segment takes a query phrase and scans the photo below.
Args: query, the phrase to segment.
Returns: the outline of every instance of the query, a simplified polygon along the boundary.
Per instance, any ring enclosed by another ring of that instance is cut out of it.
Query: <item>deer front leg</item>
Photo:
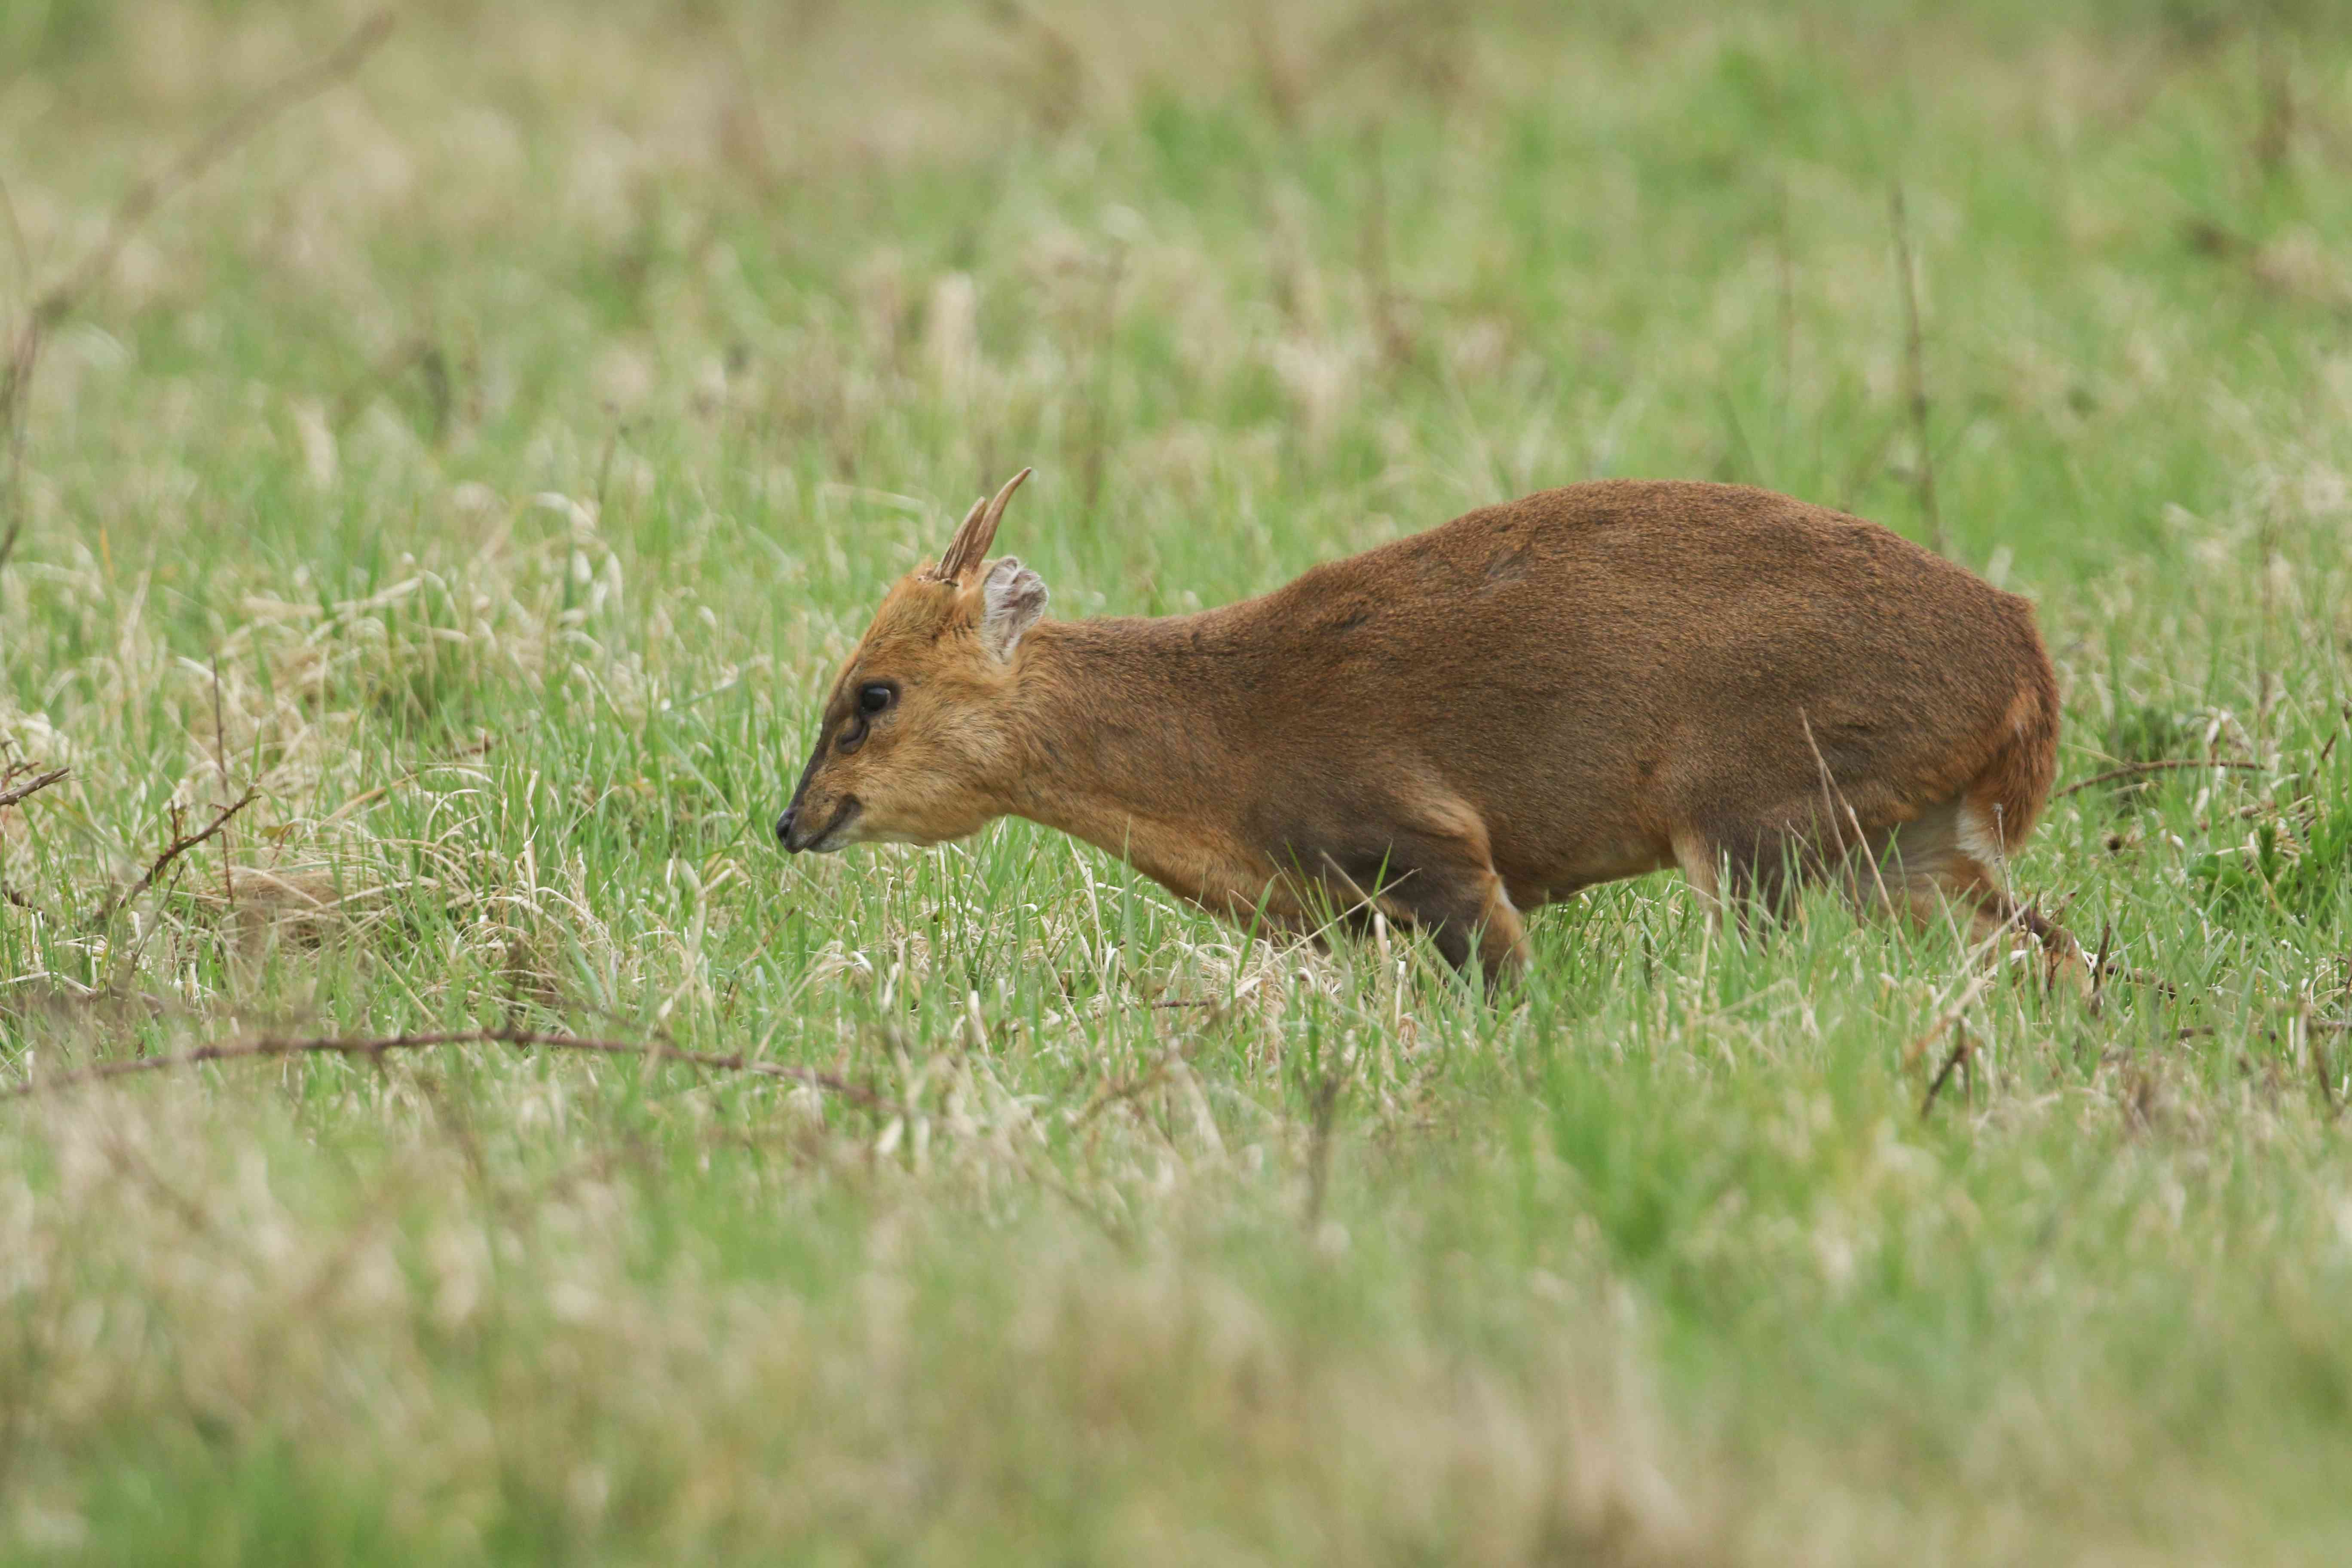
[[[1375,908],[1429,936],[1442,955],[1455,970],[1469,973],[1474,963],[1490,989],[1525,971],[1530,959],[1522,918],[1486,852],[1484,835],[1418,829],[1393,830],[1384,841],[1325,854],[1322,879],[1336,903],[1358,913],[1357,925]]]
[[[1440,952],[1455,970],[1469,973],[1474,960],[1489,990],[1522,973],[1530,963],[1522,919],[1492,867],[1448,866],[1391,888],[1387,900],[1409,911],[1415,925],[1428,933]]]

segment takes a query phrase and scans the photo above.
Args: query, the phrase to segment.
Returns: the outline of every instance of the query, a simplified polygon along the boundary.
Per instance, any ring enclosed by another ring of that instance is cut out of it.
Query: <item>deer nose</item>
[[[778,840],[788,852],[793,849],[791,835],[794,825],[797,810],[795,805],[787,807],[778,818],[775,830]]]

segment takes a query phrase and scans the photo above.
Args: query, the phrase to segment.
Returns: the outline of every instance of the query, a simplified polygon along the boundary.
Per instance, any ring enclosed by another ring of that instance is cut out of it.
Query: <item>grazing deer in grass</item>
[[[1046,621],[1046,585],[1015,557],[985,558],[1022,472],[967,516],[940,561],[893,585],[826,700],[815,747],[776,831],[788,851],[831,851],[865,841],[939,844],[1014,815],[1076,835],[1213,911],[1309,932],[1328,908],[1424,931],[1452,964],[1497,977],[1527,963],[1522,912],[1597,883],[1677,866],[1713,913],[1782,910],[1802,881],[1831,881],[1928,919],[1956,906],[1981,938],[2014,922],[2071,954],[2063,934],[2011,900],[2003,873],[2051,786],[2061,710],[2053,671],[2028,605],[1878,525],[1759,489],[1695,482],[1600,481],[1538,493],[1315,569],[1263,598],[1171,617]]]

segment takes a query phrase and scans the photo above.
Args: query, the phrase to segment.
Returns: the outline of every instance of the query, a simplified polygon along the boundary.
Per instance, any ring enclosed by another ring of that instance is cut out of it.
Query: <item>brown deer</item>
[[[1785,910],[1797,886],[1823,880],[1928,919],[1955,907],[1983,939],[2013,923],[2071,952],[2063,933],[2010,899],[2004,871],[2048,795],[2061,717],[2055,680],[2029,605],[1878,525],[1761,489],[1696,482],[1606,480],[1544,491],[1317,568],[1266,596],[1186,616],[1046,621],[1046,585],[1016,558],[984,559],[1024,471],[968,514],[940,563],[894,584],[827,697],[814,752],[776,830],[788,851],[831,851],[865,841],[939,844],[1014,815],[1076,835],[1213,911],[1312,933],[1333,910],[1363,926],[1374,911],[1428,934],[1449,963],[1496,977],[1527,963],[1522,912],[1597,883],[1677,866],[1712,912]]]

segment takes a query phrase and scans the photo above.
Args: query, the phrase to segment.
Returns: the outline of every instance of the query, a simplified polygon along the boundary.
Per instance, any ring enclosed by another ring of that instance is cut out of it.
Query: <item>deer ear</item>
[[[1013,557],[1004,557],[992,563],[982,584],[979,630],[983,644],[998,658],[1009,658],[1024,633],[1040,618],[1049,600],[1048,591],[1041,577]]]

